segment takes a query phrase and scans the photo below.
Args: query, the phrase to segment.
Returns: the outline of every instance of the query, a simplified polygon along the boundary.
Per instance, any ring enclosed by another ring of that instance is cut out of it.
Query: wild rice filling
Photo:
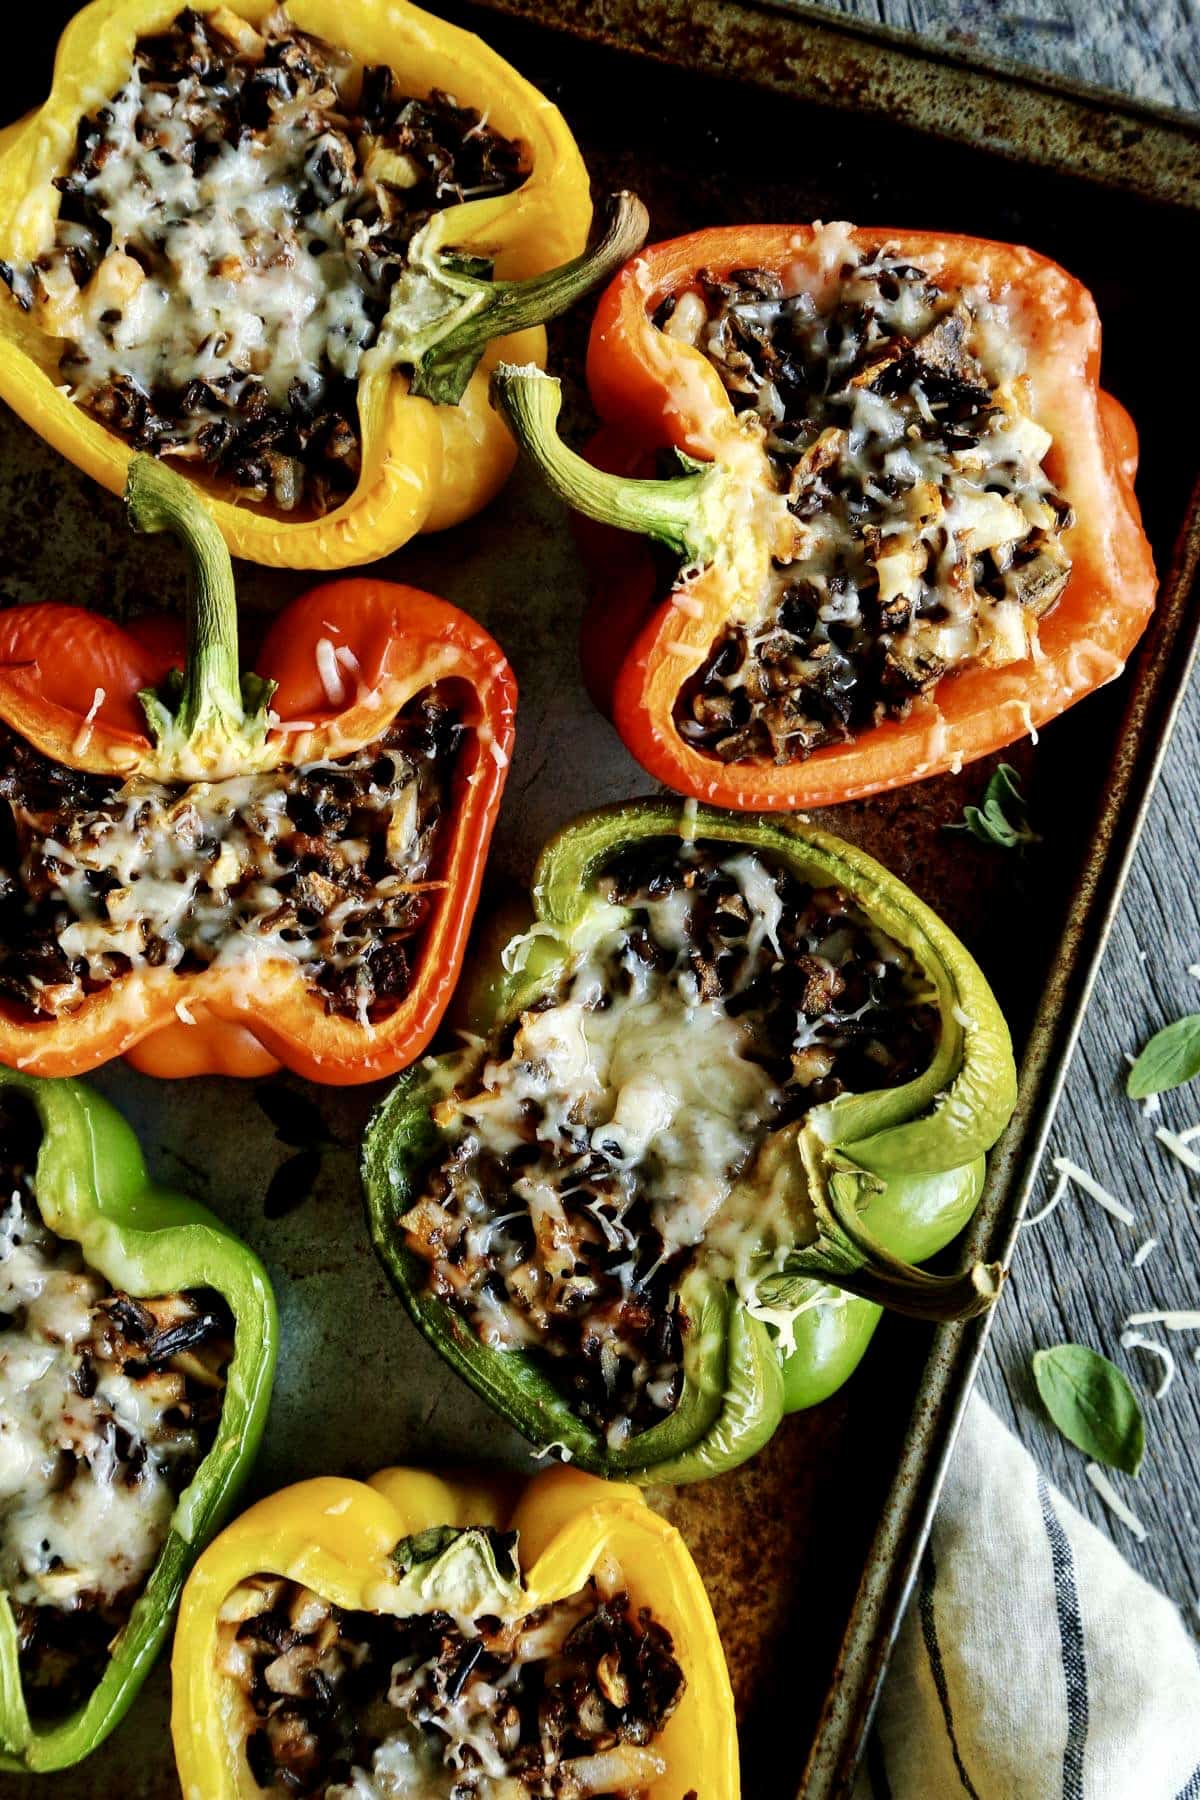
[[[698,1266],[735,1281],[751,1305],[758,1280],[796,1241],[796,1222],[769,1182],[755,1182],[755,1160],[776,1131],[844,1091],[868,1091],[907,1081],[928,1066],[939,1037],[939,1017],[929,985],[912,959],[837,888],[812,888],[766,857],[720,844],[657,840],[617,857],[605,876],[590,938],[569,963],[555,987],[468,1061],[456,1091],[434,1111],[445,1142],[404,1222],[408,1247],[429,1264],[429,1288],[463,1314],[486,1345],[537,1353],[576,1411],[614,1444],[670,1415],[682,1396],[685,1319],[679,1288]]]
[[[340,1609],[297,1583],[263,1576],[239,1591],[226,1613],[221,1651],[224,1670],[239,1682],[247,1701],[246,1755],[252,1777],[266,1794],[328,1800],[635,1800],[666,1767],[655,1741],[686,1686],[669,1633],[615,1585],[594,1579],[575,1595],[511,1621],[486,1616],[466,1625],[439,1611],[401,1618]]]
[[[349,756],[209,783],[171,784],[136,777],[123,784],[56,765],[0,726],[0,936],[0,995],[43,1017],[62,1017],[135,967],[168,967],[181,976],[215,964],[247,968],[264,959],[293,961],[330,1012],[372,1023],[385,1018],[408,993],[420,937],[444,882],[435,877],[440,839],[462,727],[453,708],[435,687],[408,706],[378,741]]]
[[[216,1435],[232,1346],[233,1322],[222,1299],[208,1290],[141,1299],[119,1293],[83,1261],[77,1246],[54,1235],[40,1218],[34,1182],[40,1135],[33,1110],[21,1096],[1,1095],[0,1100],[0,1587],[15,1617],[22,1682],[30,1711],[42,1717],[71,1710],[91,1691],[163,1547],[180,1496]]]
[[[676,723],[683,738],[723,761],[791,762],[889,719],[901,718],[945,676],[975,664],[998,666],[1032,654],[1038,622],[1058,601],[1071,567],[1062,539],[1073,513],[1044,470],[1051,435],[1031,417],[1023,354],[1002,308],[978,294],[949,289],[887,250],[848,250],[835,282],[819,303],[810,293],[787,293],[779,276],[765,269],[736,270],[723,280],[702,272],[698,286],[666,304],[657,321],[666,332],[699,348],[715,368],[739,413],[758,421],[778,489],[803,530],[794,560],[779,564],[756,612],[724,631],[677,702]]]
[[[50,336],[64,340],[58,371],[75,401],[136,448],[175,458],[230,485],[241,498],[318,515],[341,503],[357,482],[362,457],[356,390],[363,356],[377,340],[395,283],[408,265],[410,241],[435,213],[462,201],[514,190],[528,173],[524,150],[447,94],[405,95],[387,66],[361,67],[333,46],[296,30],[280,6],[257,29],[225,7],[206,13],[184,10],[163,34],[138,40],[129,78],[107,103],[81,120],[71,164],[55,183],[61,198],[54,245],[27,270],[0,266],[18,302]]]

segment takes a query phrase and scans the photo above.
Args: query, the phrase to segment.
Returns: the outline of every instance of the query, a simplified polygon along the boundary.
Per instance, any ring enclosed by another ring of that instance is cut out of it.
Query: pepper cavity
[[[6,1421],[0,1487],[0,1583],[15,1620],[20,1674],[27,1704],[34,1719],[57,1719],[77,1706],[91,1692],[165,1542],[178,1500],[216,1436],[234,1327],[226,1304],[209,1290],[138,1299],[116,1290],[85,1262],[76,1245],[55,1235],[41,1219],[35,1181],[40,1132],[31,1103],[8,1089],[0,1097],[0,1411]]]
[[[563,1599],[511,1619],[485,1617],[463,1625],[439,1609],[401,1618],[339,1608],[297,1582],[262,1575],[242,1585],[223,1606],[217,1663],[245,1698],[245,1758],[254,1781],[266,1794],[310,1797],[388,1792],[443,1794],[461,1800],[570,1794],[582,1800],[637,1800],[667,1769],[654,1741],[684,1695],[685,1683],[670,1635],[646,1608],[634,1609],[614,1570]]]
[[[209,782],[173,783],[136,776],[123,783],[62,768],[0,727],[0,908],[0,993],[37,1017],[61,1017],[134,968],[168,968],[182,976],[213,964],[251,963],[265,956],[293,963],[328,1011],[375,1024],[391,1013],[409,991],[417,945],[437,896],[440,837],[462,732],[452,702],[433,687],[404,709],[380,739],[349,756]]]
[[[362,460],[357,385],[363,357],[375,343],[414,237],[436,213],[467,198],[511,192],[528,173],[524,149],[447,94],[406,95],[386,66],[360,68],[336,48],[295,29],[281,7],[255,28],[231,10],[182,11],[164,33],[138,40],[128,81],[105,105],[80,120],[72,163],[54,182],[62,198],[53,246],[12,279],[13,292],[47,333],[64,341],[58,373],[78,403],[133,446],[214,476],[245,500],[265,502],[287,515],[317,516],[342,503],[358,482]]]
[[[1061,538],[1073,515],[1043,469],[1051,438],[1029,415],[1030,400],[1002,308],[946,289],[894,254],[850,253],[825,296],[786,292],[783,280],[769,269],[737,270],[722,278],[707,274],[660,315],[664,331],[699,348],[716,370],[739,416],[758,421],[778,488],[802,527],[793,561],[776,566],[769,595],[716,641],[704,666],[679,695],[675,716],[682,737],[725,761],[796,761],[824,743],[842,741],[887,718],[901,718],[946,675],[976,663],[998,666],[1027,657],[1040,619],[1055,605],[1071,569]]]
[[[927,1067],[939,1038],[938,1014],[921,969],[843,891],[803,883],[772,859],[736,845],[641,840],[610,860],[589,921],[557,979],[480,1054],[433,1115],[445,1144],[401,1224],[409,1247],[427,1266],[430,1289],[465,1316],[484,1343],[499,1349],[531,1348],[545,1359],[573,1408],[614,1447],[672,1413],[682,1396],[688,1318],[680,1290],[692,1268],[735,1283],[750,1302],[763,1271],[777,1267],[807,1227],[786,1193],[757,1192],[748,1177],[766,1140],[840,1094],[898,1086]]]

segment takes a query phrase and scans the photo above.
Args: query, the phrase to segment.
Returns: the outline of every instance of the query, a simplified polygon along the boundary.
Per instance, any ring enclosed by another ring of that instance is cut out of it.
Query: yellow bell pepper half
[[[444,1479],[411,1469],[389,1468],[364,1483],[335,1477],[305,1481],[255,1505],[214,1540],[198,1561],[183,1594],[174,1648],[172,1733],[184,1800],[252,1800],[259,1792],[243,1752],[250,1717],[235,1682],[218,1670],[219,1623],[228,1599],[244,1581],[261,1574],[290,1578],[347,1611],[373,1610],[371,1597],[398,1580],[391,1554],[400,1540],[435,1526],[515,1529],[529,1611],[579,1592],[602,1560],[615,1560],[634,1608],[647,1607],[669,1632],[687,1683],[681,1700],[654,1742],[668,1769],[647,1791],[647,1800],[679,1800],[693,1790],[704,1800],[737,1800],[740,1791],[732,1691],[711,1608],[698,1572],[679,1533],[648,1507],[637,1489],[557,1466],[522,1485],[502,1476]]]
[[[357,487],[344,503],[320,517],[295,520],[268,507],[230,500],[208,487],[212,510],[232,554],[263,564],[320,570],[367,563],[394,550],[418,532],[446,528],[472,515],[494,496],[510,473],[516,450],[505,426],[488,404],[489,370],[497,360],[545,364],[546,333],[537,325],[490,342],[458,405],[439,405],[411,394],[409,372],[391,361],[381,340],[365,356],[357,387],[363,463]],[[586,243],[591,216],[588,177],[579,152],[559,110],[480,39],[402,0],[289,0],[288,15],[295,27],[346,50],[360,64],[387,64],[407,90],[420,97],[439,87],[481,112],[500,133],[523,143],[530,163],[530,175],[513,193],[460,203],[435,215],[424,247],[435,260],[443,247],[487,258],[500,282],[528,281],[579,255]],[[70,20],[60,40],[50,95],[41,107],[0,134],[0,257],[15,267],[28,265],[53,242],[59,197],[52,183],[73,155],[79,121],[117,92],[129,74],[136,41],[166,29],[181,10],[181,0],[95,0]],[[115,494],[123,491],[132,446],[71,400],[57,370],[61,342],[40,331],[9,294],[0,292],[0,396],[46,441]],[[256,25],[272,8],[275,0],[190,0],[196,10],[209,13],[220,3]]]

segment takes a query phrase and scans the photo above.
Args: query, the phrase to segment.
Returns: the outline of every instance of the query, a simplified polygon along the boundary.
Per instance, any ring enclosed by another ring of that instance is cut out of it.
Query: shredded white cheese
[[[1176,1309],[1178,1310],[1156,1310],[1130,1315],[1125,1322],[1126,1329],[1148,1324],[1162,1323],[1168,1330],[1178,1332],[1185,1331],[1200,1330],[1200,1310]]]
[[[1193,1151],[1182,1138],[1165,1127],[1157,1127],[1155,1134],[1156,1138],[1176,1159],[1193,1172],[1200,1173],[1200,1155]]]
[[[1161,1400],[1168,1390],[1176,1372],[1175,1358],[1169,1349],[1136,1331],[1132,1330],[1123,1333],[1120,1340],[1123,1349],[1141,1349],[1153,1355],[1163,1363],[1163,1374],[1153,1396],[1156,1400]]]
[[[1053,1158],[1053,1167],[1085,1192],[1120,1222],[1130,1226],[1135,1223],[1135,1216],[1131,1210],[1099,1184],[1089,1172],[1070,1159],[1063,1157]]]
[[[317,670],[329,705],[335,707],[342,705],[346,695],[346,688],[341,676],[335,647],[330,639],[323,637],[317,641],[315,655]]]
[[[1123,1522],[1139,1541],[1145,1541],[1148,1535],[1146,1528],[1117,1492],[1112,1483],[1098,1464],[1092,1462],[1087,1465],[1085,1472],[1094,1489],[1116,1517]]]
[[[1069,1177],[1067,1171],[1061,1170],[1049,1200],[1040,1210],[1023,1218],[1020,1224],[1024,1227],[1036,1225],[1051,1215],[1060,1203],[1068,1187]]]

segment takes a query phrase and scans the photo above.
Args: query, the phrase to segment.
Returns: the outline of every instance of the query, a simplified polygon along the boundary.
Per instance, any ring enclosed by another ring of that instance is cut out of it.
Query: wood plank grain
[[[830,10],[912,32],[964,52],[1000,57],[1153,102],[1188,109],[1200,108],[1200,58],[1197,54],[1200,11],[1194,0],[1121,0],[1110,6],[1078,6],[1070,0],[1026,0],[1009,10],[978,0],[820,0]]]

